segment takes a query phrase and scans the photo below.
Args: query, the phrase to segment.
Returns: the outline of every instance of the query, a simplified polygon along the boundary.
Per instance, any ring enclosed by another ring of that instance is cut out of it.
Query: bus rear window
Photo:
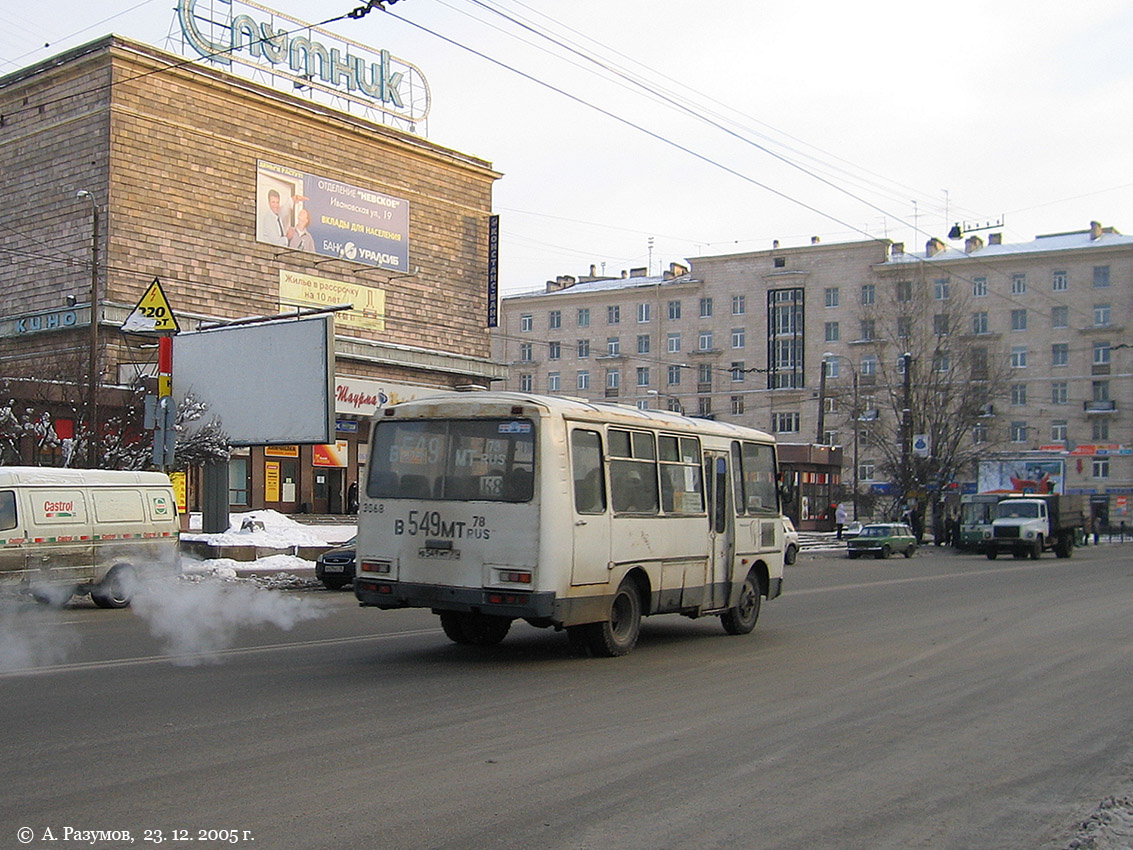
[[[527,419],[476,419],[472,420],[380,420],[375,429],[366,493],[372,498],[434,499],[456,501],[486,501],[524,502],[533,499],[535,425]]]

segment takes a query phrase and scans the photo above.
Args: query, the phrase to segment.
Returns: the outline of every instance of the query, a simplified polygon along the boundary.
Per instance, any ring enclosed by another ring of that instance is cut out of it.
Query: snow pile
[[[219,534],[181,533],[181,539],[206,542],[219,546],[253,546],[267,548],[285,549],[297,546],[324,546],[327,542],[325,534],[316,533],[312,528],[296,522],[289,517],[274,510],[258,510],[249,512],[230,515],[230,525],[227,531]],[[190,528],[194,524],[200,529],[199,518],[193,517]]]
[[[1067,846],[1067,850],[1133,850],[1133,795],[1107,797],[1089,818],[1083,822],[1075,837]]]

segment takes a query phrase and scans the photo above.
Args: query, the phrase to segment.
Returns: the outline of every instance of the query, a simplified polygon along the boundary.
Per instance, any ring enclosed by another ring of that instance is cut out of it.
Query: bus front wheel
[[[741,635],[750,633],[754,628],[759,617],[761,606],[761,597],[760,588],[755,575],[749,572],[742,585],[737,605],[721,614],[721,622],[726,632],[730,635]]]
[[[634,648],[640,631],[642,608],[641,596],[635,583],[628,579],[622,582],[610,602],[608,617],[604,621],[571,627],[569,631],[572,643],[585,645],[591,655],[599,657],[615,657],[625,655]]]

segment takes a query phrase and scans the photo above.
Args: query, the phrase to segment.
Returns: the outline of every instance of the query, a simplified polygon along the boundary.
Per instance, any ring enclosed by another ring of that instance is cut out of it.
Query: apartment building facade
[[[804,526],[828,526],[828,502],[850,500],[864,515],[895,510],[882,441],[893,442],[895,416],[899,419],[913,306],[936,354],[916,350],[936,371],[947,365],[949,346],[959,356],[983,348],[998,382],[988,381],[988,401],[967,435],[975,460],[949,481],[926,482],[916,499],[955,501],[961,493],[997,488],[1004,480],[1042,478],[1042,486],[1090,495],[1098,521],[1116,524],[1128,516],[1128,496],[1133,493],[1133,443],[1128,406],[1133,400],[1133,361],[1127,317],[1133,304],[1133,239],[1095,224],[1086,230],[1006,245],[998,234],[970,238],[958,249],[933,238],[916,254],[883,240],[807,245],[697,258],[655,277],[640,269],[616,278],[560,277],[541,290],[503,298],[492,354],[508,366],[507,388],[674,410],[753,426],[776,434],[788,455],[805,447],[808,458],[831,447],[840,470],[826,475],[819,465],[800,475],[795,515]]]

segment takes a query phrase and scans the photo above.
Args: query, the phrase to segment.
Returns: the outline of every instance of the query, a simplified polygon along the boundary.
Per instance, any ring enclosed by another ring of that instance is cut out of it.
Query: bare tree
[[[992,404],[1009,394],[1011,369],[1007,354],[995,337],[987,333],[980,312],[973,312],[969,283],[943,272],[931,279],[923,263],[902,270],[896,279],[882,278],[863,299],[859,343],[855,345],[857,395],[840,380],[831,394],[838,399],[869,458],[877,464],[877,472],[891,480],[894,509],[909,502],[922,522],[927,501],[966,474],[974,476],[977,460],[1006,439],[989,415]]]

